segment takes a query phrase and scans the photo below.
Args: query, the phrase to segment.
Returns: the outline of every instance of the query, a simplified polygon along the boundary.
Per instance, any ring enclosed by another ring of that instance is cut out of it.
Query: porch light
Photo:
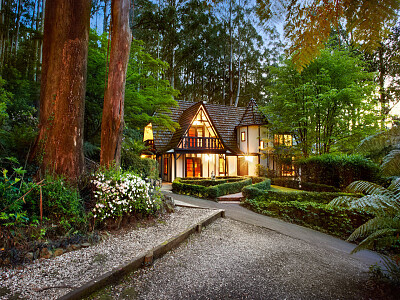
[[[249,162],[252,162],[253,160],[253,156],[245,156],[245,160]]]

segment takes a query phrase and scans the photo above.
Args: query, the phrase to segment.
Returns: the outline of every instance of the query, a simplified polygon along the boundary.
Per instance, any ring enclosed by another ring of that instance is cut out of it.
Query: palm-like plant
[[[360,198],[344,196],[336,198],[331,201],[330,205],[339,206],[363,210],[372,214],[374,217],[356,229],[347,240],[352,241],[363,238],[362,242],[352,251],[353,253],[363,249],[372,248],[378,241],[381,246],[390,247],[399,242],[400,228],[400,127],[396,126],[388,130],[367,138],[361,142],[358,148],[358,152],[365,153],[377,152],[387,148],[391,149],[387,155],[382,159],[381,170],[383,175],[392,178],[391,184],[386,188],[374,183],[363,181],[356,181],[350,184],[346,189],[351,192],[360,193],[366,195]],[[396,264],[398,267],[396,272],[390,272],[393,278],[400,280],[400,266]],[[388,270],[393,269],[386,263]],[[394,261],[389,261],[392,268]]]

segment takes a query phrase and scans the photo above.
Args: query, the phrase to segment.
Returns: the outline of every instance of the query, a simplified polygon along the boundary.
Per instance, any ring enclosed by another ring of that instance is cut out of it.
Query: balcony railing
[[[186,149],[210,150],[217,149],[223,149],[223,146],[219,139],[214,137],[184,137],[182,140],[182,144],[181,148]]]

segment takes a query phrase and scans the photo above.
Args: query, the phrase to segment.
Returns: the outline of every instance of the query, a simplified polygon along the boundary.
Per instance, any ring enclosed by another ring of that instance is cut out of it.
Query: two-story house
[[[257,164],[273,169],[277,167],[272,155],[262,155],[267,146],[272,147],[273,140],[268,128],[268,121],[258,107],[256,103],[252,98],[246,107],[237,107],[214,104],[203,102],[195,102],[178,101],[178,106],[171,109],[171,119],[181,126],[174,132],[170,131],[162,131],[148,123],[144,131],[144,141],[151,149],[146,155],[159,161],[160,171],[163,181],[172,181],[177,177],[210,177],[213,173],[217,176],[232,176],[255,175]]]

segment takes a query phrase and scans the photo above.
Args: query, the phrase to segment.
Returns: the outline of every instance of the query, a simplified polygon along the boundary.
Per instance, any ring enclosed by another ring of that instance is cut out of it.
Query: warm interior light
[[[146,155],[142,154],[141,157],[142,158],[146,158]]]
[[[253,161],[253,157],[251,156],[245,156],[245,160],[249,162],[252,162]]]
[[[205,156],[205,161],[209,161],[210,159],[210,157],[207,153]]]

